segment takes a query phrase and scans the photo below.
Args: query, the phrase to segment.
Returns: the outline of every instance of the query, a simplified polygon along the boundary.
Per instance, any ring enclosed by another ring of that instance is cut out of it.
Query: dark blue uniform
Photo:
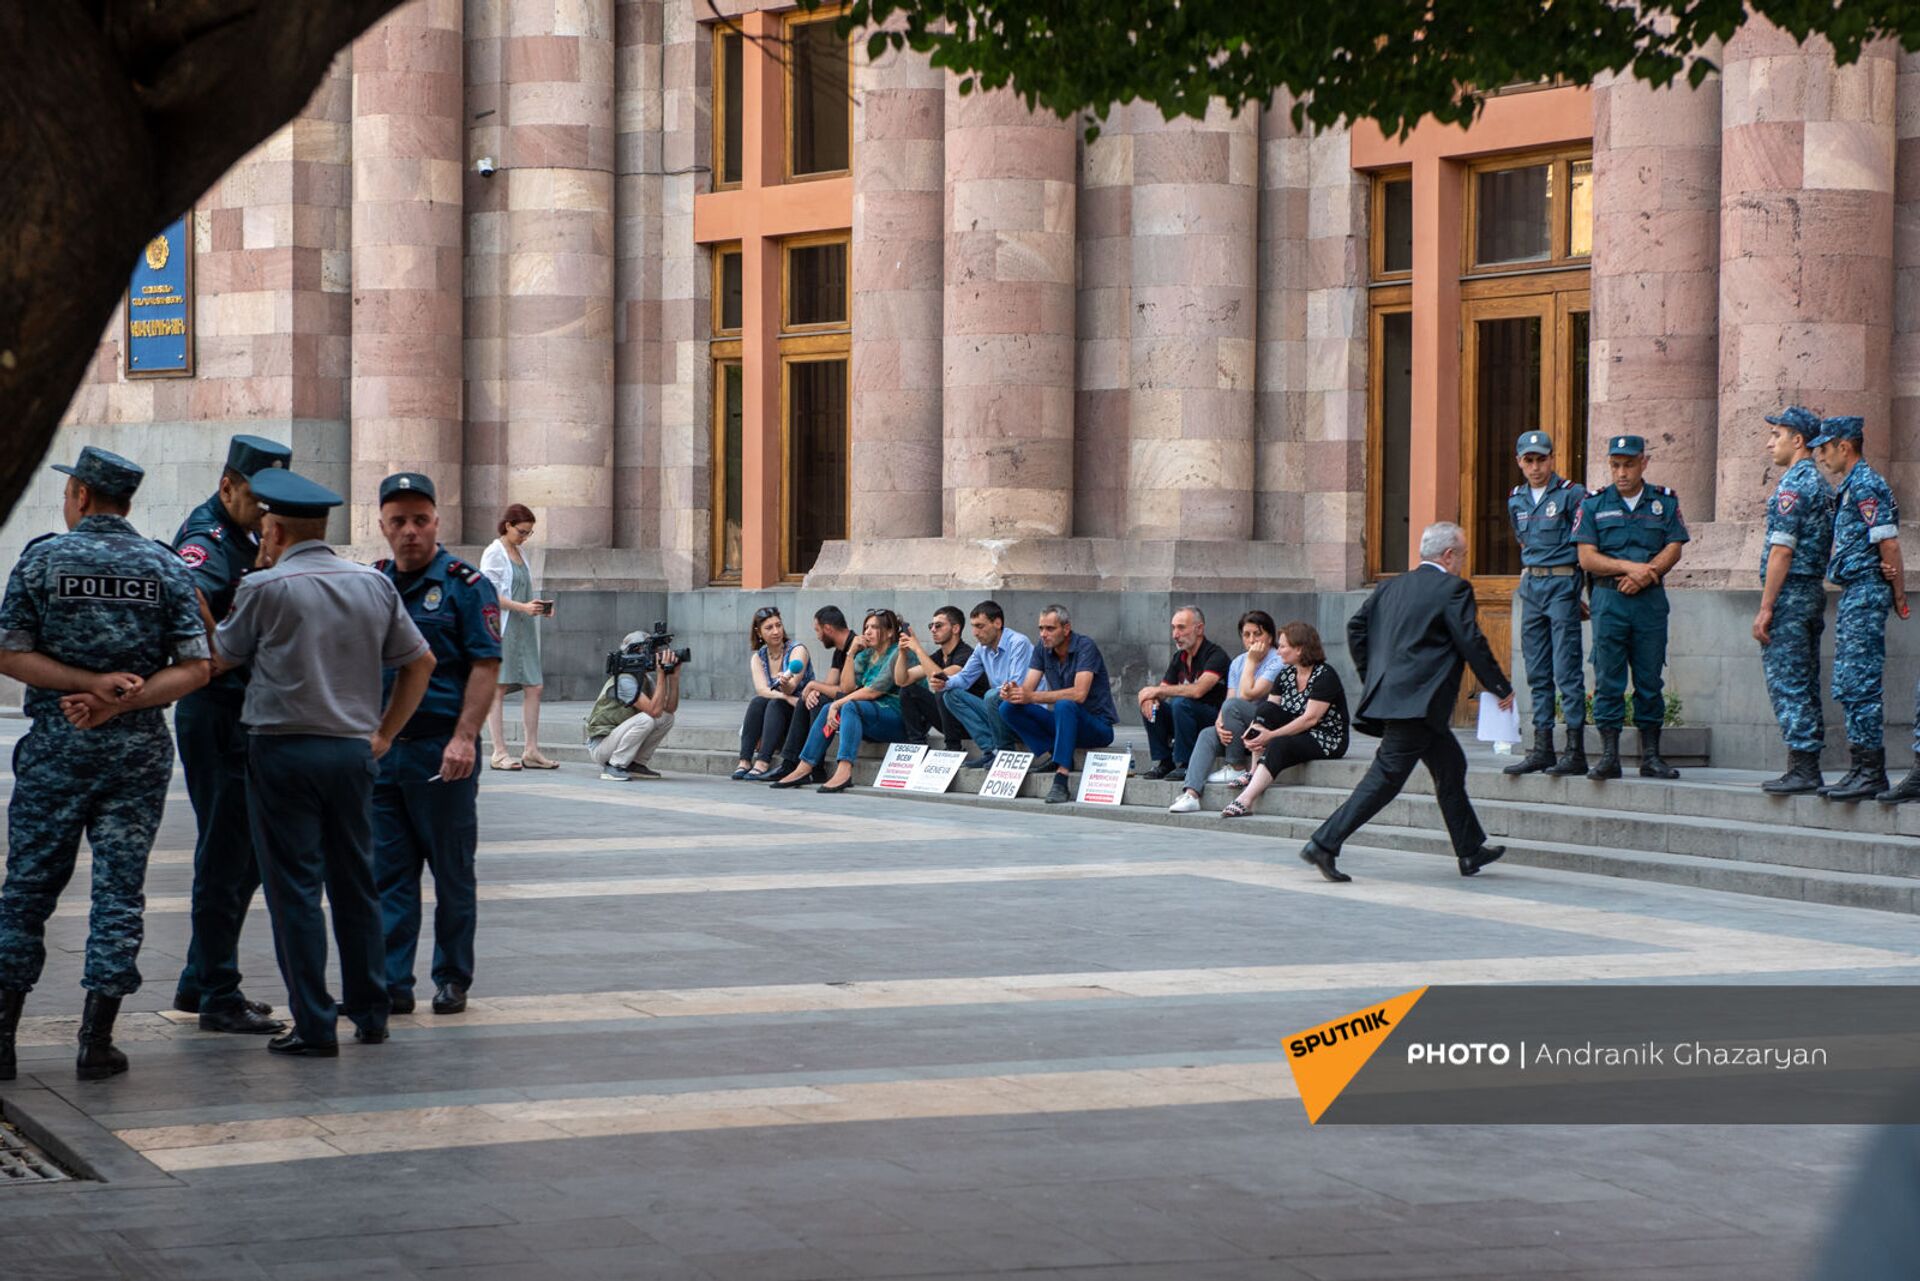
[[[1826,577],[1842,588],[1836,615],[1836,653],[1832,693],[1844,709],[1848,743],[1865,750],[1884,750],[1883,680],[1885,660],[1885,622],[1893,600],[1892,586],[1883,578],[1878,543],[1897,536],[1898,508],[1888,484],[1864,460],[1858,461],[1839,487],[1835,510],[1832,551]]]
[[[216,1013],[232,1010],[243,1002],[237,952],[242,926],[261,879],[248,822],[246,787],[247,735],[239,719],[248,681],[245,667],[216,675],[207,687],[182,699],[175,709],[175,732],[189,796],[197,823],[189,946],[176,991],[176,1007]],[[227,615],[240,580],[258,556],[258,535],[232,519],[217,494],[190,512],[172,542],[216,623]]]
[[[396,585],[408,614],[430,646],[437,662],[421,704],[381,762],[373,794],[376,873],[385,939],[386,982],[391,996],[411,996],[416,981],[413,969],[421,918],[421,870],[431,868],[435,886],[433,983],[470,987],[475,966],[477,805],[478,770],[459,781],[428,781],[440,772],[441,758],[461,712],[473,663],[501,659],[500,614],[495,590],[477,569],[441,550],[418,575],[402,575],[390,559],[375,563]],[[397,672],[387,671],[386,688],[389,693]]]
[[[1770,629],[1770,643],[1763,647],[1763,672],[1775,715],[1790,751],[1819,753],[1824,748],[1824,726],[1819,687],[1819,654],[1826,600],[1824,580],[1833,538],[1835,494],[1811,459],[1800,459],[1785,472],[1768,503],[1760,576],[1764,588],[1769,556],[1776,545],[1793,549],[1788,575],[1775,603]]]
[[[92,850],[92,904],[82,984],[90,993],[116,999],[135,992],[142,981],[135,962],[143,938],[144,882],[148,857],[162,814],[174,757],[161,708],[127,711],[92,729],[73,729],[60,709],[61,691],[28,686],[23,705],[33,726],[13,751],[15,782],[8,810],[7,877],[0,891],[0,989],[25,993],[39,980],[45,960],[44,925],[75,868],[79,840],[84,832]],[[193,587],[179,561],[117,514],[84,516],[70,532],[36,539],[22,552],[0,604],[0,649],[41,654],[77,669],[149,676],[174,662],[206,659],[210,652]]]
[[[1625,717],[1624,690],[1631,670],[1635,725],[1643,729],[1662,727],[1664,715],[1663,691],[1669,605],[1664,586],[1658,585],[1630,595],[1619,592],[1615,578],[1595,576],[1590,609],[1593,630],[1594,722],[1602,730],[1622,728]],[[1646,563],[1668,544],[1690,541],[1675,493],[1666,487],[1646,482],[1632,508],[1612,485],[1584,499],[1577,512],[1573,541],[1592,545],[1605,556]]]
[[[1543,734],[1553,725],[1556,685],[1562,716],[1577,740],[1586,718],[1580,607],[1582,581],[1573,530],[1580,505],[1588,497],[1583,486],[1554,474],[1536,503],[1529,485],[1518,485],[1511,491],[1507,509],[1522,553],[1523,578],[1516,595],[1522,606],[1521,637],[1536,730]]]

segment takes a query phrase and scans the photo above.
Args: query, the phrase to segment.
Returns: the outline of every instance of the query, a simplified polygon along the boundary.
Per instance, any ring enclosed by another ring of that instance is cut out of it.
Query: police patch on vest
[[[64,600],[84,600],[157,606],[161,598],[161,584],[159,579],[129,576],[56,571],[56,598]]]
[[[1658,515],[1663,515],[1664,509],[1661,500],[1652,500],[1651,507],[1653,514]]]
[[[423,608],[429,611],[437,610],[443,599],[443,591],[437,584],[429,588],[423,599]]]
[[[482,612],[483,619],[492,637],[497,641],[501,638],[501,625],[499,606],[490,604],[483,607]]]
[[[1777,509],[1781,515],[1789,514],[1797,504],[1798,494],[1791,490],[1784,490],[1778,495]]]
[[[204,564],[208,557],[208,552],[205,547],[195,544],[190,544],[179,549],[178,554],[181,560],[190,568],[197,568]]]
[[[1557,506],[1555,502],[1549,501],[1544,510],[1544,517],[1551,518],[1557,514]]]

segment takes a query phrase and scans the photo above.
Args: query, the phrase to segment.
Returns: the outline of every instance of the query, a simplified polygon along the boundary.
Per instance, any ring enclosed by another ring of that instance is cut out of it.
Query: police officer
[[[1589,768],[1584,746],[1585,688],[1582,661],[1583,577],[1572,532],[1578,508],[1587,495],[1583,485],[1560,476],[1553,468],[1551,437],[1536,430],[1519,436],[1515,450],[1525,481],[1511,490],[1507,509],[1522,553],[1522,581],[1516,595],[1522,606],[1521,636],[1531,695],[1535,742],[1526,756],[1502,772],[1517,776],[1542,771],[1554,776],[1585,774]],[[1553,744],[1554,700],[1557,684],[1562,715],[1568,725],[1568,748],[1556,758]]]
[[[1789,766],[1784,775],[1761,784],[1767,794],[1786,795],[1816,792],[1824,783],[1819,764],[1824,746],[1824,726],[1819,687],[1819,653],[1826,604],[1824,578],[1833,538],[1834,494],[1814,462],[1807,442],[1819,436],[1821,418],[1797,404],[1765,419],[1771,426],[1767,442],[1773,466],[1786,469],[1769,501],[1761,569],[1763,596],[1751,633],[1762,648],[1765,683],[1789,751]]]
[[[1883,676],[1885,657],[1885,621],[1890,608],[1907,618],[1901,551],[1898,542],[1898,508],[1887,482],[1863,460],[1863,420],[1856,416],[1824,418],[1819,435],[1810,442],[1820,466],[1837,484],[1832,550],[1826,576],[1842,589],[1836,615],[1833,695],[1844,709],[1852,767],[1838,782],[1819,788],[1819,794],[1833,800],[1858,801],[1888,790],[1883,735]]]
[[[1661,756],[1660,743],[1665,707],[1662,695],[1669,608],[1662,581],[1680,559],[1681,545],[1690,540],[1673,490],[1645,482],[1645,439],[1633,434],[1609,438],[1609,465],[1613,483],[1582,501],[1573,528],[1581,567],[1593,577],[1591,605],[1595,678],[1593,714],[1602,739],[1602,756],[1587,775],[1594,780],[1621,778],[1619,742],[1625,714],[1624,689],[1631,668],[1635,721],[1641,739],[1640,775],[1669,780],[1679,775]]]
[[[249,821],[294,1026],[267,1043],[275,1054],[337,1057],[336,1016],[343,1013],[356,1025],[355,1040],[371,1044],[387,1040],[388,1002],[371,833],[374,767],[422,700],[435,660],[388,578],[377,569],[339,557],[325,541],[327,513],[343,499],[295,472],[272,469],[255,474],[252,490],[264,509],[260,568],[242,581],[230,612],[214,632],[215,659],[223,666],[253,664],[241,717],[248,730]],[[337,1007],[327,985],[327,930],[319,899],[324,886],[340,951],[341,999]],[[383,668],[401,667],[382,713]]]
[[[285,1029],[265,1004],[249,1001],[241,994],[237,952],[241,930],[260,877],[248,826],[246,791],[246,736],[239,719],[248,675],[244,667],[221,673],[204,689],[182,700],[175,712],[175,730],[188,792],[197,820],[190,941],[174,999],[175,1009],[198,1014],[202,1030],[269,1035]],[[259,471],[290,466],[291,450],[259,436],[233,436],[217,493],[188,514],[172,544],[190,571],[211,625],[226,616],[241,577],[253,567],[258,554],[261,513],[249,482]]]
[[[86,991],[75,1071],[83,1079],[101,1079],[127,1070],[127,1058],[111,1044],[120,1001],[141,986],[136,962],[143,935],[144,877],[171,774],[174,752],[160,708],[205,684],[210,674],[206,634],[192,584],[176,557],[138,534],[125,515],[144,472],[124,457],[89,446],[67,467],[63,514],[69,532],[35,539],[22,553],[0,602],[0,673],[27,684],[23,707],[33,724],[14,752],[15,783],[8,809],[7,876],[0,890],[0,1081],[15,1077],[15,1036],[25,997],[41,976],[45,960],[44,925],[75,869],[79,839],[84,831],[92,852],[92,902],[82,984]]]
[[[440,545],[436,492],[431,479],[415,472],[387,476],[379,486],[380,525],[394,556],[375,565],[395,583],[410,618],[430,645],[436,661],[425,696],[381,763],[373,794],[376,874],[385,936],[385,977],[393,1014],[411,1013],[415,1006],[413,965],[421,923],[421,872],[430,867],[435,886],[432,1012],[441,1015],[463,1012],[475,967],[477,807],[476,740],[494,695],[502,652],[500,612],[495,590],[476,568],[454,558]]]

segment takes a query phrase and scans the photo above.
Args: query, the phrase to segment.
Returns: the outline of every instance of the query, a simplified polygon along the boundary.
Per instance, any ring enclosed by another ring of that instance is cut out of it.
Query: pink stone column
[[[1588,476],[1572,478],[1605,484],[1605,438],[1620,434],[1642,435],[1650,444],[1653,478],[1678,492],[1684,512],[1706,520],[1714,513],[1719,377],[1721,86],[1717,75],[1693,90],[1683,80],[1659,91],[1627,75],[1603,75],[1593,86],[1594,160]]]
[[[665,8],[658,0],[618,0],[616,88],[617,147],[616,212],[616,358],[614,532],[617,547],[654,549],[660,545],[661,481],[661,311],[664,120],[663,103]]]
[[[1893,311],[1894,113],[1896,67],[1892,44],[1872,46],[1850,67],[1835,67],[1829,47],[1815,39],[1804,47],[1760,18],[1751,18],[1727,45],[1723,76],[1718,469],[1714,511],[1718,520],[1753,520],[1762,513],[1768,494],[1763,414],[1797,401],[1828,415],[1852,413],[1866,418],[1869,454],[1886,459],[1892,436],[1890,363]]]
[[[1897,496],[1920,495],[1920,54],[1899,54],[1896,94],[1896,180],[1894,235],[1895,283],[1891,370],[1892,458],[1889,478]]]
[[[395,471],[418,470],[433,478],[446,537],[458,541],[463,531],[462,351],[463,329],[463,5],[461,0],[413,0],[371,28],[355,45],[353,71],[351,487],[354,541],[377,542],[379,479]]]
[[[1010,89],[962,96],[949,77],[945,105],[945,209],[943,349],[944,528],[949,536],[969,539],[1066,536],[1073,528],[1075,345],[1075,286],[1076,122],[1028,111]]]
[[[852,358],[850,538],[938,537],[942,523],[942,362],[945,73],[911,50],[886,51],[869,63],[863,41],[856,39],[852,224]]]
[[[1247,109],[1236,118],[1217,102],[1203,119],[1162,120],[1152,109],[1134,111],[1132,145],[1129,442],[1126,479],[1126,538],[1139,539],[1245,540],[1253,531],[1258,112]]]
[[[1316,398],[1308,389],[1307,362],[1310,136],[1293,125],[1289,112],[1293,101],[1282,93],[1262,113],[1261,164],[1259,203],[1259,343],[1257,363],[1254,538],[1299,546],[1306,542],[1305,429]]]
[[[508,29],[504,53],[507,276],[504,303],[507,451],[506,499],[533,508],[548,546],[603,547],[613,544],[614,408],[614,0],[508,0]]]
[[[1152,108],[1139,103],[1113,107],[1095,139],[1081,146],[1076,229],[1077,280],[1076,313],[1077,350],[1075,425],[1074,535],[1081,537],[1118,539],[1126,536],[1131,443],[1134,114],[1152,113]]]

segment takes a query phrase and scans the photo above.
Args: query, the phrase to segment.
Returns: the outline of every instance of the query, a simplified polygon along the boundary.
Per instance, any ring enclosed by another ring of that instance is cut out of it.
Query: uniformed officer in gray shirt
[[[272,470],[254,477],[253,492],[263,505],[262,561],[269,566],[247,575],[213,638],[216,660],[223,665],[253,664],[241,719],[249,731],[249,820],[295,1027],[268,1043],[276,1054],[335,1057],[337,1014],[355,1023],[355,1040],[371,1044],[386,1041],[389,1007],[371,831],[375,764],[414,712],[427,686],[435,660],[390,580],[375,568],[339,557],[325,541],[327,515],[343,498],[295,472]],[[341,953],[342,998],[337,1009],[327,987],[327,934],[319,898],[324,884]],[[382,712],[383,668],[400,668],[390,701]]]

